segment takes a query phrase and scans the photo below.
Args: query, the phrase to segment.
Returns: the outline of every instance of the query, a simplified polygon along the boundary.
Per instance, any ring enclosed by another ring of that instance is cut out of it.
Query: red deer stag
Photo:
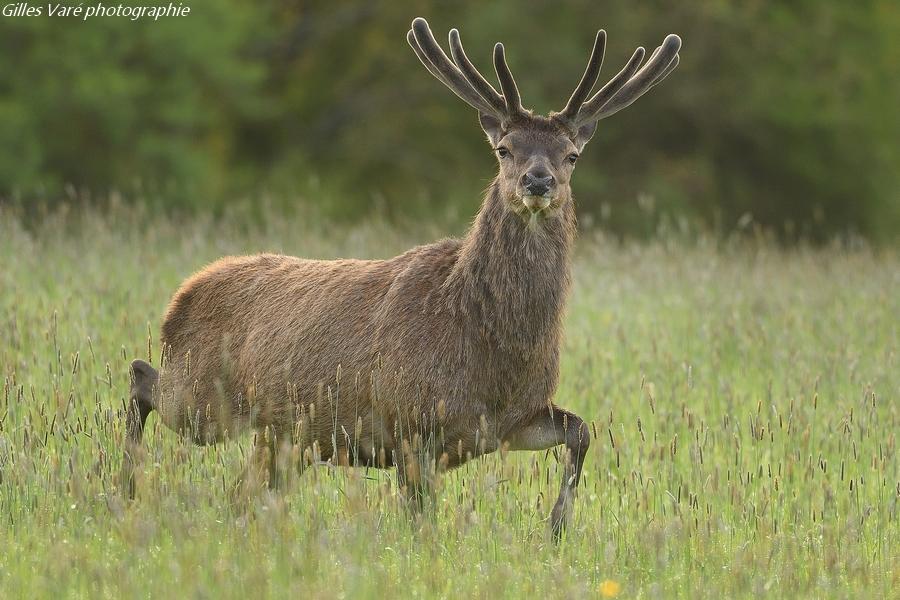
[[[221,259],[185,280],[170,302],[162,326],[163,357],[159,371],[143,360],[134,360],[126,429],[125,487],[133,497],[135,460],[146,418],[155,409],[165,425],[199,444],[212,444],[252,427],[259,432],[251,464],[272,487],[285,470],[278,460],[286,448],[298,448],[302,464],[332,460],[338,464],[398,467],[398,480],[409,491],[423,485],[409,456],[428,438],[432,463],[450,468],[506,445],[509,450],[542,450],[565,444],[562,485],[549,521],[556,539],[569,519],[590,438],[585,421],[551,402],[558,382],[561,321],[570,281],[570,261],[577,220],[569,183],[579,155],[601,120],[625,108],[666,77],[679,63],[680,37],[669,34],[642,67],[644,48],[638,48],[621,71],[592,96],[604,54],[606,33],[599,30],[584,75],[563,109],[544,118],[524,108],[500,43],[494,47],[493,62],[500,84],[499,93],[466,57],[456,28],[448,34],[452,59],[441,49],[424,19],[416,18],[406,37],[427,71],[478,112],[480,123],[497,157],[499,172],[487,191],[474,224],[462,239],[448,239],[418,247],[389,260],[310,260],[271,254]]]

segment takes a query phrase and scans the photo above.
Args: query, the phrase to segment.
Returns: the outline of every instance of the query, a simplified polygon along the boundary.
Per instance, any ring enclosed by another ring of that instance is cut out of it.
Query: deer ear
[[[503,137],[503,131],[502,122],[494,116],[483,113],[479,113],[479,120],[482,128],[492,146],[496,146]]]
[[[598,125],[598,121],[594,121],[579,127],[579,128],[573,141],[579,152],[581,151],[594,134]]]

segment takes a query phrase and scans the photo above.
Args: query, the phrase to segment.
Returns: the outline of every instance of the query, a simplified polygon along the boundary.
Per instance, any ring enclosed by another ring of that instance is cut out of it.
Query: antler
[[[661,81],[678,66],[679,60],[678,52],[681,46],[681,38],[674,34],[669,34],[660,46],[656,48],[647,62],[640,67],[646,51],[641,47],[637,48],[622,70],[589,99],[587,98],[598,79],[604,55],[607,34],[601,29],[597,34],[589,61],[583,76],[564,109],[552,116],[561,120],[574,129],[609,116],[628,106]]]
[[[460,98],[482,113],[494,116],[502,122],[507,122],[524,113],[518,88],[505,59],[504,48],[500,42],[495,45],[493,55],[495,68],[501,87],[502,95],[484,78],[467,57],[463,49],[458,30],[452,29],[449,35],[451,53],[453,61],[449,59],[435,39],[425,19],[418,17],[412,23],[412,28],[407,34],[407,40],[419,59],[428,70]]]

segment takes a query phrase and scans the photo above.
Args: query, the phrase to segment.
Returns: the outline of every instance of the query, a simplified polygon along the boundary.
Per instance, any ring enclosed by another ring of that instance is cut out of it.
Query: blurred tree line
[[[503,40],[526,104],[543,113],[561,107],[580,77],[597,27],[610,33],[603,82],[617,72],[636,45],[655,47],[669,31],[683,35],[682,65],[664,84],[600,126],[573,183],[581,212],[616,232],[650,234],[662,221],[695,223],[725,231],[756,222],[790,236],[819,238],[854,230],[876,239],[895,241],[900,227],[900,6],[895,0],[841,0],[665,2],[608,1],[459,2],[195,0],[189,17],[133,21],[121,18],[72,19],[0,17],[0,199],[23,203],[85,197],[103,198],[115,191],[168,209],[178,205],[217,209],[234,199],[308,203],[335,217],[361,218],[375,209],[396,216],[422,217],[437,212],[469,216],[495,168],[473,112],[426,72],[404,41],[412,16],[426,15],[439,38],[458,26],[469,56],[488,75],[492,42]]]

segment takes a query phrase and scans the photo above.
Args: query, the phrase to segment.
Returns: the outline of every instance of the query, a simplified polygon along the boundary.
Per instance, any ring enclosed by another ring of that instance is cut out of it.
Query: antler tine
[[[681,44],[681,40],[677,35],[669,34],[652,58],[635,74],[627,80],[615,94],[593,114],[589,118],[593,120],[597,120],[605,118],[628,106],[645,93],[673,69]]]
[[[487,110],[486,106],[472,95],[465,90],[459,89],[453,84],[443,72],[434,65],[421,48],[418,43],[412,30],[407,32],[407,41],[414,51],[416,55],[429,72],[437,79],[464,101],[478,110]]]
[[[591,54],[588,63],[581,80],[569,99],[565,107],[560,114],[563,119],[570,121],[575,117],[597,81],[601,70],[605,52],[606,40],[606,31],[601,29],[597,32]]]
[[[676,69],[680,62],[680,56],[676,55],[675,57],[669,65],[651,84],[648,90],[660,83],[663,80],[673,71]]]
[[[437,79],[449,87],[451,87],[444,75],[431,63],[418,44],[415,38],[413,30],[409,30],[407,34],[407,39],[408,43],[414,51],[416,55],[429,72]]]
[[[595,120],[594,115],[618,92],[639,69],[644,58],[645,50],[639,46],[618,73],[593,95],[570,120],[572,124],[576,129],[589,121]]]
[[[580,110],[573,119],[573,124],[577,127],[593,119],[593,115],[599,111],[628,81],[638,70],[645,55],[644,47],[638,47],[621,71],[608,82],[586,102],[582,106]]]
[[[506,112],[506,104],[504,99],[496,90],[481,74],[468,58],[463,48],[458,30],[454,28],[449,31],[449,40],[452,58],[465,77],[474,89],[497,111],[502,113]]]
[[[680,61],[680,57],[677,53],[674,58],[666,69],[654,79],[648,88],[648,91],[668,76],[678,65]],[[650,60],[653,60],[657,55],[661,49],[661,46],[657,46],[651,55]]]
[[[407,35],[407,40],[420,60],[429,71],[459,97],[471,106],[484,113],[503,118],[504,115],[488,104],[470,84],[466,78],[442,50],[432,34],[426,20],[417,17],[413,22],[411,31]]]
[[[681,40],[677,35],[669,34],[661,45],[654,49],[648,61],[641,66],[646,51],[641,47],[637,48],[622,70],[589,99],[580,106],[579,110],[572,114],[570,106],[572,99],[559,116],[572,127],[577,128],[587,123],[605,118],[628,106],[662,80],[677,67],[679,60],[678,52],[681,46]]]
[[[520,94],[511,72],[506,62],[504,48],[502,43],[495,44],[493,57],[495,70],[501,85],[501,89],[506,105],[507,117],[513,117],[523,113]]]

